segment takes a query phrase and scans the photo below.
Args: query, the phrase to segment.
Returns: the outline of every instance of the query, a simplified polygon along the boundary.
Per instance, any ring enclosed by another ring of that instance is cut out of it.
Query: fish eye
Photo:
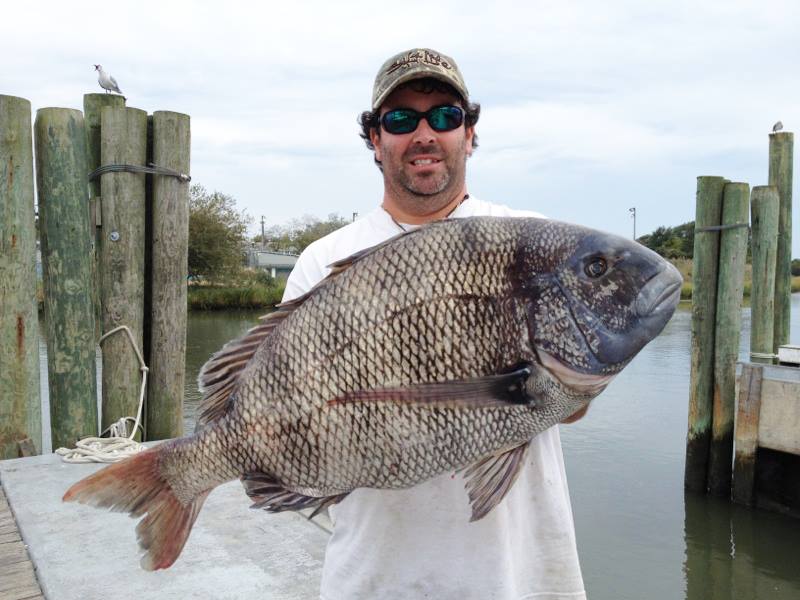
[[[591,278],[596,278],[600,277],[606,273],[608,269],[607,261],[601,257],[594,257],[585,265],[584,270],[587,276]]]

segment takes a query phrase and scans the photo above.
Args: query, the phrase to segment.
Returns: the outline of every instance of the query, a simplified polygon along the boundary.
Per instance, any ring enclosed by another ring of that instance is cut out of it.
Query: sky
[[[795,1],[655,1],[401,2],[178,2],[145,0],[119,5],[97,2],[19,2],[4,6],[0,29],[0,93],[30,99],[33,110],[53,106],[82,109],[83,94],[100,92],[92,64],[99,63],[117,80],[130,105],[147,111],[170,110],[191,115],[191,175],[194,182],[229,195],[252,217],[251,234],[259,232],[262,215],[268,227],[306,216],[365,214],[381,202],[383,181],[358,133],[357,115],[368,108],[375,73],[386,58],[408,48],[429,47],[454,57],[464,75],[472,99],[483,106],[477,129],[481,145],[467,164],[467,190],[479,198],[628,236],[634,232],[630,208],[636,207],[636,235],[694,220],[696,176],[719,175],[754,186],[767,184],[769,131],[778,119],[789,132],[800,127],[800,4]],[[800,208],[794,207],[793,256],[800,257]]]

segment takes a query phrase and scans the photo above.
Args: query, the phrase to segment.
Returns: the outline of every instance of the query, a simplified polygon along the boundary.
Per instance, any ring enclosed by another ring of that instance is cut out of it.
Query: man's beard
[[[446,192],[464,178],[464,163],[459,167],[458,158],[450,155],[445,155],[438,145],[415,148],[403,155],[401,164],[395,171],[393,168],[391,175],[396,193],[400,193],[415,204],[422,205],[430,197],[442,194],[447,196]],[[416,156],[431,155],[437,156],[445,168],[423,175],[414,175],[408,172],[407,166]]]

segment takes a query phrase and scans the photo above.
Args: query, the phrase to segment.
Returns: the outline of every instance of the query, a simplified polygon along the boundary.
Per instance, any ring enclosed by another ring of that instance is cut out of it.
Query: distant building
[[[294,254],[252,248],[247,250],[247,267],[262,269],[268,272],[273,279],[286,279],[296,263],[298,256]]]

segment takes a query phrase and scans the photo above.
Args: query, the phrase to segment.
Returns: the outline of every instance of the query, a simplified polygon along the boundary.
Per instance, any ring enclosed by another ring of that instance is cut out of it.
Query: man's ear
[[[472,143],[473,139],[475,133],[474,126],[466,127],[465,134],[466,156],[470,158],[473,152],[473,147]]]
[[[380,146],[380,137],[377,128],[372,128],[369,130],[370,140],[375,149],[375,157],[377,161],[382,161]]]

